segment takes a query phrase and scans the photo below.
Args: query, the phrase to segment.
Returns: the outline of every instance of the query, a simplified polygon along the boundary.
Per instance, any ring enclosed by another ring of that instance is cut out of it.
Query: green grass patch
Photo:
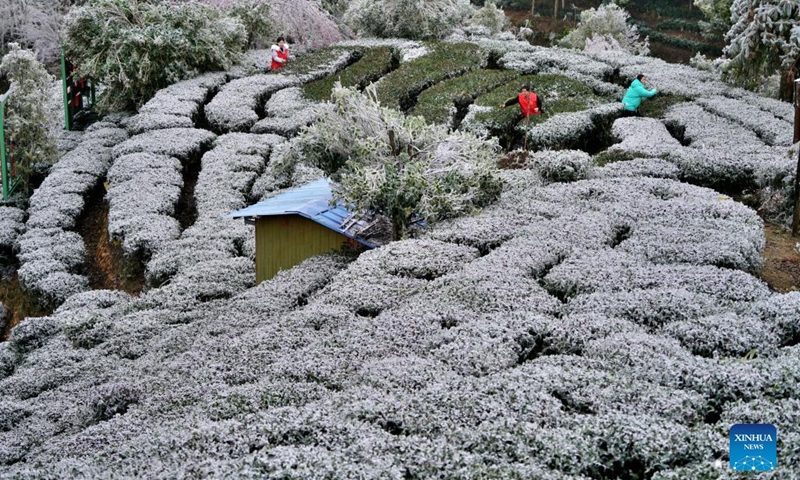
[[[532,125],[544,122],[552,116],[560,113],[580,111],[590,108],[600,103],[604,100],[595,94],[590,87],[566,76],[553,74],[531,75],[522,76],[476,99],[475,104],[479,106],[493,107],[492,111],[480,112],[475,115],[475,123],[487,125],[493,135],[502,136],[510,134],[522,117],[519,107],[515,105],[504,108],[499,108],[505,101],[518,95],[522,85],[530,84],[535,92],[542,98],[544,112],[540,115],[531,116],[527,121]]]
[[[367,50],[358,61],[333,75],[324,78],[307,84],[303,86],[303,91],[306,98],[317,101],[324,101],[330,99],[332,89],[336,81],[340,81],[343,87],[355,87],[362,89],[371,83],[376,81],[392,69],[393,61],[393,54],[391,49],[386,46]]]
[[[475,98],[507,83],[519,76],[516,72],[504,70],[486,70],[482,69],[469,72],[461,76],[446,80],[424,91],[419,95],[417,105],[408,113],[424,117],[430,123],[448,124],[451,120],[451,111],[452,107],[463,108],[472,103]]]
[[[461,75],[469,71],[480,68],[487,60],[487,55],[479,46],[468,43],[450,43],[442,42],[427,45],[431,51],[427,54],[403,64],[397,69],[387,75],[376,84],[378,99],[383,106],[398,108],[403,111],[407,111],[413,107],[419,94],[424,90],[444,80]]]

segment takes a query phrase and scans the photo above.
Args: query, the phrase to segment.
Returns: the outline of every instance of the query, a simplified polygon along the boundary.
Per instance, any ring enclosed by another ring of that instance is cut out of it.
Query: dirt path
[[[101,183],[91,194],[86,203],[86,209],[79,220],[76,229],[83,237],[87,254],[86,265],[90,286],[92,290],[103,289],[121,290],[137,297],[145,285],[143,268],[138,262],[126,259],[120,246],[110,240],[108,232],[108,215],[109,207],[104,198],[105,188]]]
[[[785,293],[793,291],[800,291],[800,255],[797,251],[796,246],[800,242],[800,238],[793,238],[788,230],[776,225],[769,223],[765,224],[766,247],[763,253],[764,266],[759,276],[774,290],[781,293]]]

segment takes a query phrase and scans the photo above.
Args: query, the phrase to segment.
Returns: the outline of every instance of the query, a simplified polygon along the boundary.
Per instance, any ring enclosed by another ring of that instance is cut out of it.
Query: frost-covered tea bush
[[[654,158],[641,158],[632,160],[614,162],[601,167],[595,167],[590,169],[587,175],[591,178],[630,177],[648,177],[677,179],[679,174],[679,170],[677,166],[670,162],[662,159]]]
[[[150,285],[159,285],[180,272],[200,262],[234,258],[242,255],[249,259],[254,255],[254,234],[252,226],[245,225],[241,221],[221,218],[225,214],[246,206],[252,185],[263,170],[273,148],[286,140],[282,137],[269,134],[260,135],[240,133],[231,133],[216,138],[213,149],[205,154],[201,161],[201,169],[194,192],[195,196],[197,219],[191,227],[183,231],[180,238],[171,240],[160,249],[147,264],[146,277]]]
[[[792,129],[789,121],[779,119],[771,112],[763,110],[745,101],[717,96],[697,99],[697,103],[713,113],[738,123],[752,130],[768,145],[788,146],[792,145]]]
[[[568,150],[560,151],[546,151],[548,150],[529,154],[525,163],[525,168],[529,168],[538,172],[542,179],[551,182],[566,182],[579,180],[585,178],[590,161],[589,155],[585,152]]]
[[[676,150],[681,149],[682,145],[668,132],[663,123],[656,119],[648,118],[621,118],[614,121],[612,129],[612,135],[621,142],[615,145],[609,150],[618,150],[646,157],[656,157],[668,155]]]
[[[181,174],[182,165],[176,158],[148,153],[134,153],[117,158],[108,174],[109,230],[110,237],[122,242],[123,249],[127,255],[139,255],[146,258],[168,241],[177,237],[180,232],[180,226],[174,217],[176,205],[179,199],[184,182]]]
[[[317,103],[306,100],[300,88],[295,87],[281,90],[272,95],[265,105],[266,118],[259,121],[249,130],[253,133],[268,133],[286,136],[294,136],[304,127],[309,126],[320,117],[322,109],[327,108]]]
[[[454,28],[467,22],[472,16],[473,12],[467,0],[432,0],[424,2],[379,0],[375,1],[361,0],[352,0],[344,16],[344,21],[360,35],[387,38],[399,37],[420,40],[433,40],[445,38]]]
[[[192,157],[207,149],[216,136],[207,130],[188,128],[172,128],[170,129],[156,130],[136,135],[116,146],[112,151],[115,158],[134,153],[146,153],[157,155],[174,157],[186,162]]]
[[[19,235],[24,232],[25,226],[25,211],[18,208],[10,207],[0,207],[0,250],[4,255],[7,254],[16,247]]]
[[[582,142],[581,136],[615,133],[622,143],[593,157],[602,167],[588,167],[589,154],[575,151],[532,152],[532,169],[499,170],[504,187],[497,201],[478,210],[415,230],[415,237],[354,256],[317,256],[254,287],[254,227],[221,215],[324,174],[319,168],[295,163],[306,139],[240,132],[194,140],[201,146],[183,149],[168,127],[177,118],[202,122],[203,104],[221,83],[177,87],[124,125],[139,138],[125,145],[138,153],[94,157],[123,136],[105,121],[90,129],[83,152],[57,165],[46,185],[56,200],[36,199],[33,210],[51,209],[65,219],[80,211],[84,192],[109,170],[109,198],[117,198],[109,219],[155,232],[161,219],[177,224],[169,213],[183,180],[181,161],[152,152],[179,153],[200,169],[192,200],[197,209],[186,229],[169,230],[144,267],[148,286],[138,297],[111,291],[85,291],[83,238],[62,228],[16,230],[21,280],[45,287],[58,307],[50,316],[23,320],[0,350],[0,456],[4,476],[83,478],[158,476],[163,477],[431,478],[445,474],[457,478],[729,478],[714,467],[716,458],[725,463],[729,425],[745,421],[778,424],[786,479],[798,463],[796,399],[800,394],[798,294],[778,295],[751,273],[760,267],[763,223],[753,210],[715,191],[675,181],[675,177],[702,185],[756,185],[786,170],[785,146],[768,146],[752,122],[716,114],[702,101],[722,92],[784,122],[792,117],[783,105],[743,96],[687,68],[615,52],[565,52],[487,38],[477,42],[496,59],[510,51],[527,52],[542,63],[538,84],[511,70],[497,72],[540,86],[554,115],[531,123],[543,137]],[[349,119],[369,134],[317,123],[310,127],[332,163],[392,145],[385,130],[391,126],[401,151],[438,139],[442,131],[396,111],[356,108]],[[667,98],[667,119],[622,119],[611,132],[620,105],[602,85],[619,79],[613,70],[648,74],[684,98]],[[301,64],[299,55],[293,83],[272,90],[242,89],[241,104],[234,88],[222,87],[216,113],[228,102],[249,118],[237,129],[248,130],[263,116],[280,120],[306,104],[297,89],[314,66]],[[496,109],[521,86],[514,80],[476,97],[475,103],[511,133],[518,126],[518,108]],[[359,39],[344,49],[392,48],[409,66],[439,46]],[[464,155],[465,137],[448,132],[436,155]],[[395,83],[397,91],[410,92],[419,78],[408,72],[409,84]],[[461,81],[442,77],[430,96]],[[238,70],[219,75],[255,82]],[[470,62],[469,85],[481,70]],[[324,51],[304,57],[324,58],[339,55]]]

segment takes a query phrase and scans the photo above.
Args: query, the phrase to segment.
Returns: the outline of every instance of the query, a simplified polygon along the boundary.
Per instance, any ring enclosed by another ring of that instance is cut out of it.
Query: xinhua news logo
[[[774,425],[766,424],[736,424],[730,430],[730,468],[736,471],[749,471],[753,472],[764,471],[771,471],[777,469],[777,429]]]

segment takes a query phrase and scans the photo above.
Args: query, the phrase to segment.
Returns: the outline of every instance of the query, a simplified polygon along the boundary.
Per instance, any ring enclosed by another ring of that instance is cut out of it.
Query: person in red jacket
[[[524,118],[526,118],[532,115],[538,115],[542,113],[542,99],[533,91],[529,85],[525,85],[517,96],[511,98],[501,105],[501,109],[518,103],[520,105],[520,109]]]
[[[277,43],[271,47],[271,70],[276,70],[284,66],[288,60],[289,56],[289,50],[288,45],[286,45],[284,37],[278,37]]]

